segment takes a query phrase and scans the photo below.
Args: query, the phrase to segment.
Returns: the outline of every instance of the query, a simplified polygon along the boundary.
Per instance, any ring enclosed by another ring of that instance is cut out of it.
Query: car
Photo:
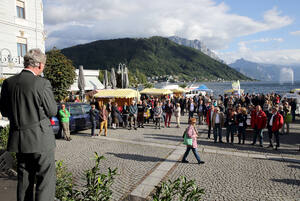
[[[66,107],[66,108],[70,113],[70,132],[72,132],[89,129],[92,127],[92,122],[90,121],[90,117],[89,112],[91,108],[92,107],[88,104],[84,103],[65,103]],[[59,115],[58,113],[56,117],[52,117],[50,121],[54,132],[56,136],[56,138],[61,138],[62,136],[62,127],[59,121]],[[61,109],[60,104],[58,107],[58,111]],[[97,127],[99,127],[99,123],[97,123]]]

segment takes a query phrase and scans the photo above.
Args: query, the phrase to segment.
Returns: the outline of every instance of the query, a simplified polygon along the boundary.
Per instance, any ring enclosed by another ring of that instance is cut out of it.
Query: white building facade
[[[36,48],[40,48],[44,53],[45,49],[45,36],[43,20],[43,5],[42,0],[0,0],[0,77],[8,77],[18,73],[23,69],[23,57],[29,49]]]

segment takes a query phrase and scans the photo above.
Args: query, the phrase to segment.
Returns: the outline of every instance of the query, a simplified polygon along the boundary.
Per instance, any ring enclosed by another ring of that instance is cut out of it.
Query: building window
[[[18,0],[16,1],[16,5],[17,17],[20,18],[25,19],[25,3],[22,1]]]
[[[27,52],[27,39],[18,37],[17,40],[17,44],[18,56],[24,57]]]

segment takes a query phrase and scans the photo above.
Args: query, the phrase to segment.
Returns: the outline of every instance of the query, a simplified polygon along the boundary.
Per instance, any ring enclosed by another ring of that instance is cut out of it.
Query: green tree
[[[0,78],[0,87],[2,85],[5,79],[6,78]]]
[[[100,82],[103,82],[104,76],[104,72],[101,70],[99,70],[99,73],[98,78]]]
[[[154,86],[155,85],[149,82],[148,82],[143,84],[144,88],[153,88]]]
[[[179,85],[179,87],[184,88],[188,87],[187,86],[187,84],[185,83],[183,83]]]
[[[135,74],[130,71],[128,73],[128,77],[130,86],[137,88],[137,87],[139,83],[137,78]]]
[[[138,80],[139,84],[143,84],[147,83],[147,78],[145,74],[141,72],[137,69],[136,72],[136,76]]]
[[[60,102],[60,101],[65,99],[68,95],[68,91],[67,91],[74,82],[76,76],[75,72],[75,68],[73,65],[71,60],[70,60],[61,53],[59,49],[54,48],[45,54],[47,54],[47,60],[44,71],[44,76],[50,81],[53,88],[53,91],[56,101]]]

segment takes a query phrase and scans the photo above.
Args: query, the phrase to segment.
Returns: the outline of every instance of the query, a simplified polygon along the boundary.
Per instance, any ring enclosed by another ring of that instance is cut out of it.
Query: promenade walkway
[[[56,160],[64,160],[75,179],[76,183],[83,184],[84,170],[93,166],[93,153],[97,152],[106,158],[100,165],[104,173],[108,167],[117,168],[119,173],[112,187],[113,191],[113,200],[142,200],[149,197],[149,195],[160,182],[170,179],[172,180],[184,174],[189,179],[195,179],[197,184],[207,191],[202,200],[300,200],[300,153],[299,149],[300,139],[300,125],[299,119],[297,124],[291,124],[291,134],[281,136],[282,145],[278,151],[251,145],[251,135],[247,140],[246,145],[219,144],[207,139],[207,133],[206,126],[199,126],[200,135],[198,140],[200,157],[206,162],[202,165],[198,165],[192,153],[188,157],[190,163],[186,164],[179,163],[186,147],[182,143],[182,133],[188,124],[183,124],[181,129],[175,128],[175,124],[170,128],[156,129],[152,126],[147,126],[143,129],[129,131],[124,129],[109,130],[108,137],[101,136],[94,138],[89,137],[89,130],[76,133],[72,136],[73,140],[69,142],[62,140],[57,140]],[[0,182],[0,198],[8,192],[4,188],[16,191],[9,182],[5,187],[6,181],[14,182],[1,177]],[[266,136],[264,147],[269,144]],[[186,117],[182,117],[182,121],[187,122]],[[14,201],[7,199],[4,201]]]

